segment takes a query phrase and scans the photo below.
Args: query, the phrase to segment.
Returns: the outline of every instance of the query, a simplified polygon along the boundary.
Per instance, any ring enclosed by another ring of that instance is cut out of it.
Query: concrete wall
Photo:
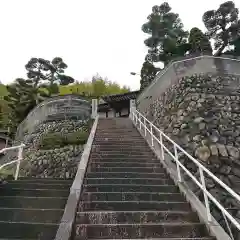
[[[121,114],[122,115],[127,115],[129,110],[127,109],[129,108],[124,108],[126,109],[122,109]]]
[[[15,140],[19,141],[23,139],[24,134],[31,134],[37,126],[43,122],[48,120],[59,119],[68,119],[72,118],[85,120],[91,118],[91,103],[85,100],[81,96],[69,95],[64,96],[59,96],[47,99],[34,108],[28,115],[26,118],[18,127]]]
[[[149,106],[154,101],[169,88],[174,84],[175,84],[182,78],[187,76],[191,76],[195,74],[209,73],[220,74],[229,74],[240,75],[240,60],[236,59],[232,59],[225,57],[218,58],[211,56],[197,56],[199,57],[190,58],[176,61],[171,63],[167,66],[160,72],[158,74],[152,83],[138,96],[137,101],[137,108],[143,113]]]

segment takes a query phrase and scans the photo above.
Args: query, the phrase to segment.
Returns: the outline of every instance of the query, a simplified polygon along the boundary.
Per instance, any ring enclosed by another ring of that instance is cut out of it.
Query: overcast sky
[[[141,26],[146,20],[151,11],[153,5],[159,5],[165,1],[159,0],[0,0],[0,80],[4,83],[9,83],[18,77],[26,77],[25,65],[31,57],[41,57],[49,60],[57,56],[62,57],[69,67],[66,72],[77,80],[90,80],[93,75],[97,73],[104,77],[117,82],[121,85],[128,85],[133,90],[139,89],[139,76],[134,76],[130,75],[130,71],[140,72],[141,66],[144,60],[147,50],[143,42],[146,37],[141,30]],[[189,30],[194,26],[205,29],[201,19],[203,14],[206,10],[215,9],[225,1],[219,0],[203,1],[189,0],[170,0],[168,1],[174,12],[178,12],[184,24],[185,28]],[[235,2],[239,8],[240,3]]]

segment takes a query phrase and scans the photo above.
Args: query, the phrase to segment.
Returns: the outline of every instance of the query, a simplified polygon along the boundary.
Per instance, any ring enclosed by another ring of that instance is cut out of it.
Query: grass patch
[[[87,124],[83,126],[81,130],[75,132],[67,133],[68,134],[59,132],[45,134],[42,138],[40,142],[39,148],[44,150],[48,150],[57,148],[61,148],[68,145],[82,145],[86,143],[88,139],[89,133],[90,133],[93,122],[91,119]]]
[[[0,170],[0,179],[6,179],[10,177],[10,178],[14,176],[16,167],[12,167],[8,166]]]
[[[76,132],[66,134],[58,133],[50,133],[43,136],[40,143],[40,149],[44,149],[46,150],[64,147],[64,146],[69,145],[82,145],[86,143],[88,138],[89,133],[88,132],[78,131]]]

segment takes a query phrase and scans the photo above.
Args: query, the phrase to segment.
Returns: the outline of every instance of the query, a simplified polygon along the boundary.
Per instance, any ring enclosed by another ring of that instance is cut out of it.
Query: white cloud
[[[122,85],[128,85],[134,90],[139,87],[139,76],[130,76],[131,71],[139,72],[147,50],[143,43],[145,36],[141,30],[141,26],[145,21],[153,5],[159,5],[164,1],[156,0],[100,0],[26,0],[0,0],[0,9],[0,80],[5,83],[9,83],[18,77],[25,77],[25,70],[24,66],[31,57],[41,57],[49,60],[56,56],[62,57],[69,66],[67,73],[78,80],[90,79],[93,74],[98,73],[104,77],[107,76],[110,80],[115,81]],[[218,0],[208,1],[206,5],[202,1],[184,0],[168,0],[174,12],[178,12],[186,28],[190,30],[192,27],[196,26],[203,29],[202,14],[207,10],[216,8],[224,1]]]

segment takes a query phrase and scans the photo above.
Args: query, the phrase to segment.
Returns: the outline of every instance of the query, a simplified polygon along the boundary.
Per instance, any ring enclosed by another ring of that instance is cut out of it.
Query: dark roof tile
[[[103,96],[102,98],[104,101],[109,103],[110,102],[116,102],[128,100],[132,99],[136,99],[139,92],[140,91],[135,91],[126,93],[122,94],[118,94],[114,95]]]

